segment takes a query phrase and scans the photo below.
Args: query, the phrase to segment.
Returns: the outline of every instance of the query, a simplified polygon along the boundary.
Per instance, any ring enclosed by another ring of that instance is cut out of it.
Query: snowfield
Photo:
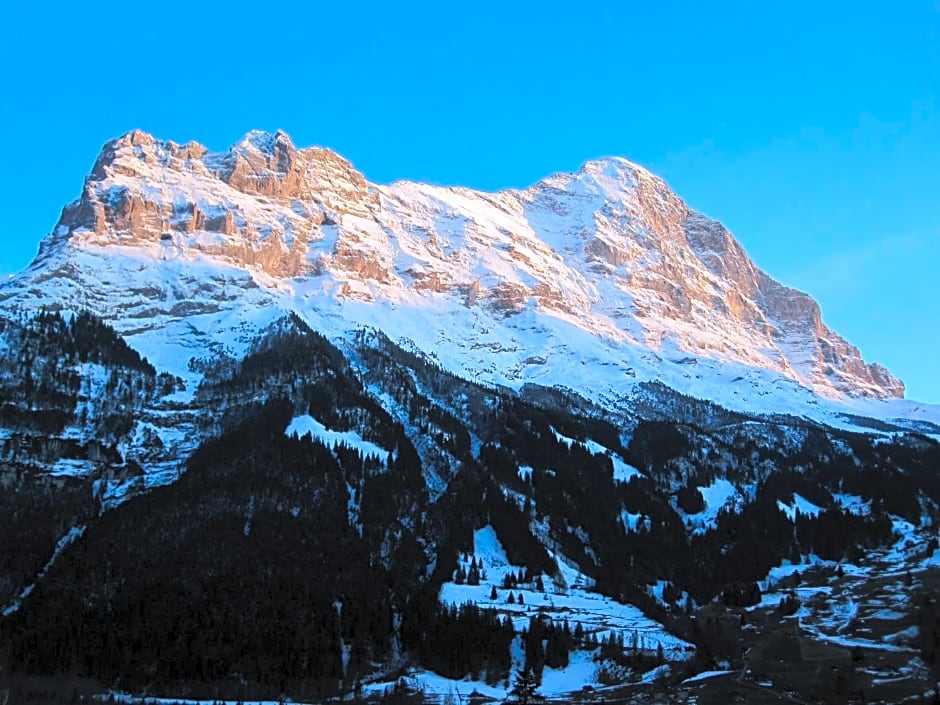
[[[293,418],[284,432],[287,436],[302,438],[309,436],[322,442],[329,448],[339,445],[344,445],[358,451],[364,458],[371,456],[376,457],[384,463],[388,462],[391,452],[363,439],[357,431],[336,431],[328,429],[321,423],[308,414]]]
[[[795,522],[798,514],[814,517],[818,515],[824,509],[816,505],[811,502],[797,493],[793,493],[792,503],[788,504],[778,500],[777,504],[780,509],[790,520]]]

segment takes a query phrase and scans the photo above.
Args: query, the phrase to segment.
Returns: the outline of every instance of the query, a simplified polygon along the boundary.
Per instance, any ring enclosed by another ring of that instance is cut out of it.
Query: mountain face
[[[406,339],[456,373],[517,388],[526,383],[565,387],[621,405],[637,382],[659,380],[680,391],[752,410],[767,410],[766,387],[788,388],[804,402],[815,395],[843,401],[856,397],[883,399],[903,396],[903,384],[881,366],[863,362],[857,349],[826,327],[812,298],[778,283],[759,270],[723,226],[689,209],[662,181],[636,165],[614,158],[588,162],[578,173],[554,175],[527,189],[487,193],[406,182],[373,186],[345,160],[325,148],[296,149],[286,134],[251,133],[226,153],[212,153],[196,143],[181,146],[134,131],[104,146],[78,200],[68,206],[32,266],[0,293],[4,306],[41,306],[92,311],[117,327],[154,361],[178,375],[191,354],[183,350],[174,365],[165,343],[229,346],[243,353],[236,341],[270,320],[267,310],[294,311],[318,329],[337,337],[360,325],[381,329],[395,340]]]
[[[824,326],[815,302],[762,274],[721,225],[691,211],[654,176],[622,159],[589,162],[578,174],[555,175],[529,188],[490,194],[407,183],[376,187],[328,149],[296,149],[285,134],[252,133],[223,155],[133,132],[105,146],[76,202],[68,206],[31,267],[0,288],[0,691],[69,703],[77,686],[207,700],[354,697],[409,702],[415,685],[442,699],[471,691],[501,700],[529,669],[545,693],[562,696],[588,687],[689,689],[694,674],[715,676],[714,703],[734,700],[727,688],[763,689],[812,702],[895,701],[923,696],[939,669],[940,412],[899,399],[903,385]]]

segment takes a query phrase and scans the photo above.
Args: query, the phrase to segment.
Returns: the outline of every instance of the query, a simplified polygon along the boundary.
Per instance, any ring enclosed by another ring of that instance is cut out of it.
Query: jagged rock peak
[[[219,257],[239,267],[255,267],[276,278],[300,276],[320,266],[318,257],[309,258],[309,242],[323,239],[322,225],[338,223],[345,214],[372,219],[379,208],[377,193],[349,161],[329,149],[314,147],[297,149],[286,132],[251,131],[224,152],[212,152],[195,141],[184,145],[158,139],[138,128],[105,143],[78,199],[65,207],[54,231],[41,243],[36,265],[69,248],[122,246],[148,249],[148,256],[164,259],[199,256]]]
[[[288,134],[279,129],[274,134],[263,130],[252,130],[245,134],[241,140],[232,148],[236,150],[241,149],[254,150],[271,156],[277,148],[287,151],[297,151],[292,142]]]
[[[170,140],[161,140],[139,129],[133,129],[106,143],[102,149],[89,176],[90,180],[103,180],[115,171],[129,175],[138,174],[144,176],[142,166],[155,164],[178,169],[227,175],[236,165],[239,159],[248,161],[251,165],[283,174],[289,171],[293,162],[300,168],[314,171],[332,168],[346,172],[349,178],[364,183],[364,178],[349,161],[329,149],[318,147],[297,149],[288,134],[281,129],[273,133],[261,130],[251,130],[224,152],[213,152],[195,140],[182,145]]]

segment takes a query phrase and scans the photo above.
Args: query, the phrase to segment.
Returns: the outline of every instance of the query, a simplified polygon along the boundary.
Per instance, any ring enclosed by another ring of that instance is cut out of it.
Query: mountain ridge
[[[815,300],[779,283],[759,269],[723,225],[690,209],[661,179],[623,157],[588,160],[578,172],[554,174],[526,188],[487,192],[398,181],[386,186],[372,184],[347,161],[327,148],[296,148],[285,133],[251,132],[226,152],[213,153],[195,142],[180,145],[134,130],[106,144],[85,181],[81,198],[64,208],[59,223],[42,244],[33,265],[0,288],[0,306],[27,304],[93,311],[149,349],[156,345],[146,328],[200,330],[205,344],[230,345],[231,335],[218,336],[220,327],[255,328],[268,305],[295,312],[340,337],[361,324],[383,329],[395,339],[406,338],[456,372],[500,384],[566,384],[591,396],[620,397],[634,381],[662,379],[684,393],[707,395],[743,377],[752,387],[740,393],[752,407],[761,404],[761,387],[798,384],[801,400],[903,397],[903,384],[880,365],[866,363],[856,348],[825,326]],[[599,382],[591,374],[572,374],[568,362],[580,356],[583,363],[616,369]],[[234,319],[201,327],[185,318],[202,315]],[[174,375],[183,372],[181,360],[163,356]]]

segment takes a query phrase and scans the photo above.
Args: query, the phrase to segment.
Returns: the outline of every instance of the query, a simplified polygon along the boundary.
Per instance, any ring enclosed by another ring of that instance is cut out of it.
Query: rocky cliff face
[[[568,386],[596,398],[622,399],[634,382],[660,378],[685,393],[708,395],[710,389],[744,379],[751,384],[742,394],[758,406],[769,380],[787,380],[829,398],[903,396],[903,384],[882,367],[863,362],[858,350],[824,325],[818,306],[808,295],[783,286],[761,272],[722,225],[690,210],[660,179],[628,161],[614,158],[588,162],[578,173],[553,175],[527,189],[489,193],[404,182],[383,186],[370,184],[347,160],[324,148],[297,149],[285,133],[251,132],[225,153],[212,153],[199,144],[176,145],[135,130],[107,144],[85,182],[81,197],[67,208],[32,266],[0,290],[0,302],[7,307],[25,304],[91,310],[140,343],[156,361],[174,340],[186,353],[161,356],[175,372],[207,350],[230,349],[276,311],[291,311],[336,337],[362,324],[384,329],[394,340],[407,339],[457,373],[515,387],[528,382]]]

